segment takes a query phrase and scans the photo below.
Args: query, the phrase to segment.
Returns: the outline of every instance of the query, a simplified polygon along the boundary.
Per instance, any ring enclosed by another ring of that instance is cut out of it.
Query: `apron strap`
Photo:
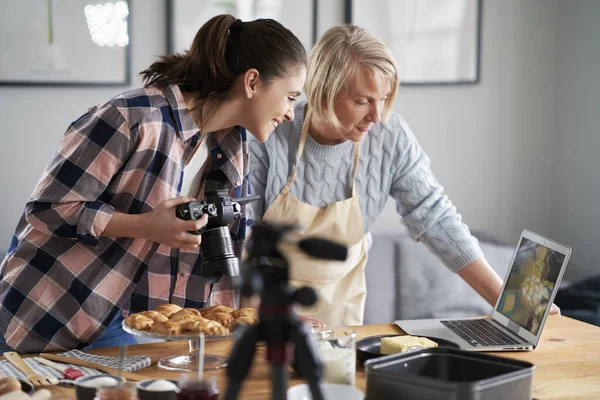
[[[352,196],[355,197],[357,196],[356,182],[356,178],[359,164],[359,157],[360,149],[359,142],[354,142],[353,166],[353,171],[352,192]]]
[[[292,172],[286,184],[282,190],[282,193],[289,193],[292,184],[295,178],[298,165],[301,159],[307,138],[311,119],[312,115],[312,111],[309,109],[307,113],[304,121],[297,153],[296,159],[296,163]]]

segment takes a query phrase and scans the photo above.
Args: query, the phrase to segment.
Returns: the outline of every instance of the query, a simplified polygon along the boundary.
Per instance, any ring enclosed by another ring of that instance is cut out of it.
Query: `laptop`
[[[507,351],[534,350],[537,345],[571,253],[571,248],[544,237],[528,230],[524,230],[521,235],[511,261],[511,265],[504,280],[502,290],[491,317],[406,320],[394,321],[402,330],[411,335],[445,339],[458,344],[461,349],[475,351]]]

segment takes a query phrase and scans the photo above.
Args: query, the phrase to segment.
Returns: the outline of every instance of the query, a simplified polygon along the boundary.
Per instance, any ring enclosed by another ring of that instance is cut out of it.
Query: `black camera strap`
[[[206,305],[208,305],[209,304],[211,295],[212,295],[213,289],[214,284],[210,284],[209,293],[207,299]]]

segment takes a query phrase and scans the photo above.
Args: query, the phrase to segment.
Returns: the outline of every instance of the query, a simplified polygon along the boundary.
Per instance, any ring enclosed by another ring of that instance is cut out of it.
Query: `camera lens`
[[[202,239],[201,246],[203,254],[203,264],[202,266],[204,279],[208,284],[218,283],[222,275],[224,274],[230,277],[235,277],[239,275],[239,262],[234,252],[229,229],[225,225],[211,229],[205,230],[202,234]]]

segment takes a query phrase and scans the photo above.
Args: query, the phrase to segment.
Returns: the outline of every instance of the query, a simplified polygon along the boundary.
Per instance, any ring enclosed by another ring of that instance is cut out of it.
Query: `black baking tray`
[[[409,399],[430,400],[530,400],[532,396],[532,386],[534,365],[527,362],[457,349],[447,348],[431,348],[415,352],[391,355],[369,360],[364,363],[367,380],[367,398],[381,400],[405,400]]]
[[[381,339],[385,337],[403,336],[396,334],[385,334],[383,335],[370,336],[361,339],[356,342],[356,353],[358,362],[362,365],[366,361],[373,358],[376,358],[385,356],[380,353]],[[425,336],[421,336],[431,340],[437,343],[439,347],[459,348],[459,345],[448,340],[435,337]]]

